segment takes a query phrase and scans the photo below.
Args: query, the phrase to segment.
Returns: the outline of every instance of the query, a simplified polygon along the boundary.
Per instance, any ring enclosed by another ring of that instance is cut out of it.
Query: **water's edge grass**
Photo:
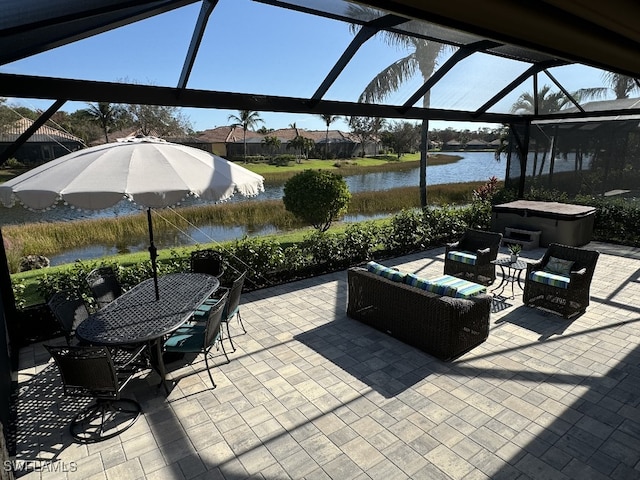
[[[70,250],[95,245],[111,247],[143,244],[148,241],[148,227],[146,214],[142,213],[121,217],[59,222],[41,222],[3,227],[3,235],[11,271],[16,272],[20,257],[31,254],[42,255],[49,257]],[[279,231],[288,231],[305,227],[291,213],[286,211],[282,200],[249,200],[235,203],[152,210],[155,233],[159,236],[209,225],[234,226],[242,225],[257,230],[271,225]],[[401,187],[390,190],[367,192],[353,194],[347,214],[364,216],[386,214],[419,207],[419,187]],[[485,182],[469,182],[463,183],[428,186],[429,204],[461,204],[470,202],[472,191]]]

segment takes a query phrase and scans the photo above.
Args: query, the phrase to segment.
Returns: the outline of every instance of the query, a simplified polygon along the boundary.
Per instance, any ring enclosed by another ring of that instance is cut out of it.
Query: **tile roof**
[[[63,142],[71,142],[84,143],[81,139],[75,136],[47,125],[39,127],[31,137],[27,139],[27,143],[40,143]],[[27,118],[22,118],[4,127],[0,134],[0,142],[4,143],[13,142],[29,128],[33,125],[34,121]]]

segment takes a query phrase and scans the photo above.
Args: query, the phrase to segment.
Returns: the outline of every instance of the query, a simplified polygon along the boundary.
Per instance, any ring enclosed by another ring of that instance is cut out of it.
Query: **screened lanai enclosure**
[[[547,191],[550,196],[557,192],[571,198],[582,195],[618,198],[635,198],[640,196],[640,119],[612,120],[535,122],[529,125],[513,125],[501,157],[506,160],[507,173],[504,183],[521,197]],[[529,146],[524,165],[519,150],[519,142],[526,142]]]
[[[510,131],[502,158],[508,171],[506,182],[521,195],[536,185],[596,195],[635,195],[637,187],[640,72],[640,3],[627,1],[589,2],[554,0],[530,2],[492,0],[396,1],[289,0],[149,0],[133,2],[122,0],[5,0],[0,18],[0,97],[11,104],[34,106],[42,114],[25,133],[0,152],[0,166],[60,109],[71,112],[85,108],[87,102],[180,107],[185,116],[252,110],[262,114],[295,113],[304,116],[330,115],[416,122],[423,125],[420,183],[425,202],[428,162],[424,150],[430,122],[477,122],[481,125],[507,126]],[[4,251],[0,253],[0,332],[17,315]],[[8,392],[18,354],[0,340],[0,388]],[[0,424],[9,424],[8,396],[0,399]]]
[[[45,7],[46,1],[9,2],[8,12],[0,21],[0,96],[38,106],[43,113],[31,130],[0,152],[1,164],[59,109],[83,109],[87,102],[179,106],[186,115],[202,115],[202,111],[226,111],[288,112],[302,115],[381,118],[390,121],[422,121],[424,146],[430,122],[475,122],[480,125],[507,126],[518,135],[510,140],[511,152],[522,159],[509,162],[508,184],[518,183],[522,195],[523,181],[513,177],[521,171],[554,172],[566,170],[565,150],[583,138],[590,144],[575,148],[580,171],[613,153],[612,146],[595,146],[592,132],[611,138],[602,123],[622,124],[640,114],[638,73],[638,31],[631,19],[639,17],[640,7],[627,1],[584,9],[579,2],[489,2],[480,7],[471,1],[441,2],[396,1],[392,2],[232,0],[165,0],[140,2],[67,0],[56,3],[55,12]],[[426,191],[426,157],[423,152],[423,170],[418,181]],[[124,45],[135,44],[135,54],[122,55]],[[163,65],[150,79],[148,65]],[[65,59],[82,58],[82,67]],[[247,41],[238,41],[239,28]]]

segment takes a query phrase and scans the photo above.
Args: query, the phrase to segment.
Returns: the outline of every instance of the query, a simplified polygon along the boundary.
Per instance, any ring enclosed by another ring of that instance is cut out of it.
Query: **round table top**
[[[125,293],[109,304],[92,315],[80,324],[76,330],[76,337],[92,344],[103,345],[122,345],[146,342],[157,339],[175,330],[189,318],[195,309],[220,286],[217,278],[208,274],[192,273],[176,273],[158,277],[159,300],[156,300],[154,282],[152,278],[144,281]]]
[[[499,266],[506,267],[504,266],[517,270],[523,270],[527,268],[528,262],[524,261],[519,257],[514,263],[511,259],[508,255],[507,257],[502,257],[490,262]]]

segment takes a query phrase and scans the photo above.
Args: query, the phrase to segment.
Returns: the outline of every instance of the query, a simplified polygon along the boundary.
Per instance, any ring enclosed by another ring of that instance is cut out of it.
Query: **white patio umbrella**
[[[263,177],[213,154],[192,147],[171,143],[152,137],[135,137],[77,151],[51,161],[0,185],[0,202],[7,207],[12,207],[17,201],[27,208],[35,210],[46,210],[61,201],[80,209],[98,210],[110,207],[125,198],[147,209],[150,243],[149,249],[158,299],[157,280],[157,252],[153,239],[151,208],[175,206],[191,195],[209,201],[222,201],[228,199],[238,192],[244,196],[255,196],[264,190]]]

